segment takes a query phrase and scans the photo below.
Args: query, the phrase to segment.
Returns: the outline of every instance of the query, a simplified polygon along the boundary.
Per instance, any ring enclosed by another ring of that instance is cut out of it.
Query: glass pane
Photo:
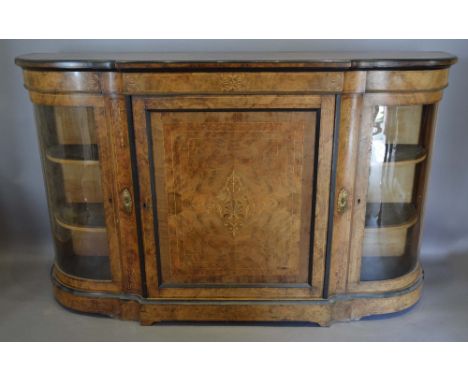
[[[35,112],[39,132],[52,229],[56,251],[56,264],[65,272],[71,275],[90,279],[111,280],[109,254],[105,224],[99,160],[99,149],[96,138],[96,129],[92,107],[77,107],[41,106],[35,105]]]
[[[399,277],[411,271],[416,264],[417,258],[417,245],[419,238],[419,213],[417,204],[419,177],[421,166],[426,158],[426,149],[423,145],[422,129],[423,105],[417,106],[378,106],[374,109],[370,167],[366,210],[365,229],[361,267],[361,280],[365,281],[389,279]]]

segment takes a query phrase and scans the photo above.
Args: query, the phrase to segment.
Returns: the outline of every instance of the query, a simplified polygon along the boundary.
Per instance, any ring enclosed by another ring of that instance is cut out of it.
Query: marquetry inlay
[[[215,198],[214,208],[216,212],[222,220],[224,225],[231,233],[234,238],[239,230],[241,229],[254,211],[254,206],[252,202],[249,198],[242,181],[240,177],[236,173],[234,169],[231,174],[226,179],[224,186]]]
[[[242,79],[240,75],[234,74],[226,74],[221,77],[221,85],[223,90],[226,91],[235,91],[240,89],[242,85]]]
[[[306,282],[308,276],[309,242],[301,238],[310,231],[311,215],[314,140],[315,134],[315,112],[277,111],[239,112],[218,111],[212,112],[153,113],[155,169],[162,169],[155,180],[158,211],[158,227],[163,279],[167,281],[214,282],[275,282],[282,280]]]

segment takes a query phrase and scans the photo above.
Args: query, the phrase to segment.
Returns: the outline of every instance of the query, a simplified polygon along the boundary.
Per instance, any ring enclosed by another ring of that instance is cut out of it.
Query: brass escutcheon
[[[342,188],[338,195],[337,204],[337,209],[338,213],[342,213],[347,209],[348,205],[348,200],[349,194],[347,190]]]
[[[132,197],[130,191],[126,188],[122,191],[121,196],[121,197],[124,209],[125,210],[127,214],[130,214],[132,212],[132,208],[133,204]]]

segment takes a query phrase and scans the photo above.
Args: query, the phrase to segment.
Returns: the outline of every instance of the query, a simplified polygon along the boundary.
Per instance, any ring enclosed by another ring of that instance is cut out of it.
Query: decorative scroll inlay
[[[235,91],[240,89],[242,85],[242,79],[240,75],[236,74],[226,74],[228,75],[224,75],[221,77],[221,81],[222,89],[225,91]]]
[[[224,186],[216,197],[215,204],[215,210],[225,225],[231,233],[234,238],[245,222],[252,214],[253,210],[253,204],[249,199],[239,175],[238,177],[234,169],[226,179]]]

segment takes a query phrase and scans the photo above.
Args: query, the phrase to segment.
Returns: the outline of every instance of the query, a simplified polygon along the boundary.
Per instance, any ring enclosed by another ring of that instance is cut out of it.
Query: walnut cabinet
[[[153,54],[88,55],[33,54],[16,58],[35,109],[56,255],[52,275],[54,293],[59,303],[74,310],[136,320],[144,324],[166,321],[303,321],[327,325],[332,322],[406,310],[419,300],[424,276],[418,257],[425,196],[437,108],[448,81],[448,69],[457,59],[445,53],[417,53],[353,54],[299,53]]]

